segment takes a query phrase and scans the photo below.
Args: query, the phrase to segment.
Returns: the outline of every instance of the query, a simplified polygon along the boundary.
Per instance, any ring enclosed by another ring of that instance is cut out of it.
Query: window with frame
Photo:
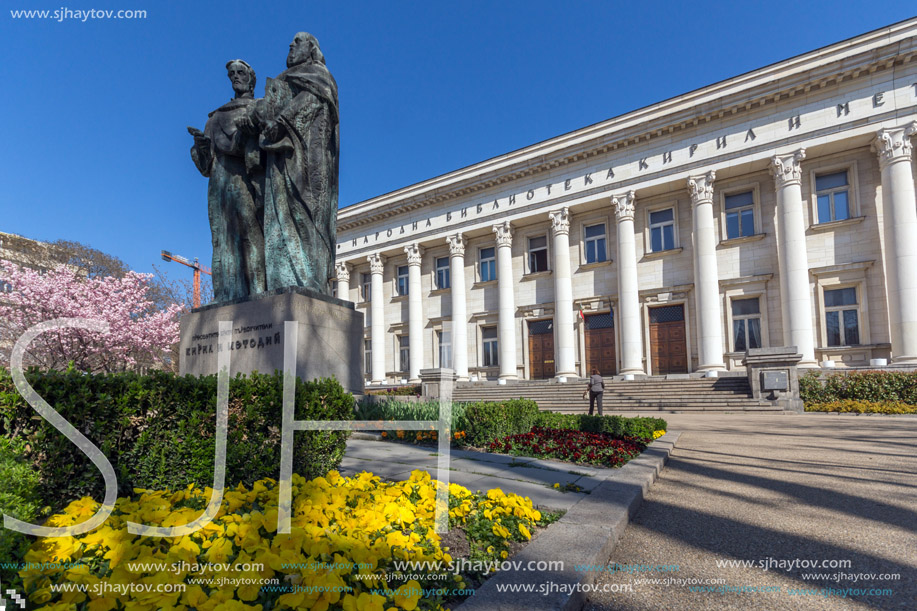
[[[407,372],[410,368],[409,335],[398,335],[399,351],[399,355],[400,371]]]
[[[361,273],[361,295],[362,301],[367,302],[371,301],[371,289],[372,287],[371,274],[367,273]]]
[[[528,253],[529,273],[535,273],[548,271],[548,262],[547,237],[543,235],[528,238]]]
[[[397,294],[400,296],[405,296],[409,294],[409,266],[397,266]]]
[[[675,249],[675,233],[674,208],[669,208],[655,211],[649,213],[651,252],[658,252]]]
[[[367,376],[371,376],[372,372],[372,350],[371,339],[364,339],[364,371]]]
[[[494,367],[498,366],[498,348],[497,327],[484,327],[482,330],[482,342],[483,350],[482,367]]]
[[[442,257],[435,260],[436,288],[439,289],[446,289],[450,288],[450,264],[449,257]]]
[[[848,346],[860,344],[859,321],[859,312],[857,296],[857,291],[855,287],[847,287],[838,289],[824,290],[825,320],[827,346]]]
[[[760,302],[758,297],[753,298],[731,299],[731,305],[733,324],[733,352],[744,352],[748,349],[762,348]]]
[[[850,189],[847,169],[842,171],[825,174],[816,174],[815,181],[818,223],[824,223],[842,220],[850,218],[850,203],[849,199]]]
[[[584,238],[585,260],[586,264],[602,262],[607,261],[606,244],[606,232],[605,223],[584,226]]]
[[[452,356],[451,333],[450,331],[442,330],[437,332],[439,351],[439,363],[441,368],[452,368]]]
[[[480,282],[486,282],[491,281],[496,279],[495,247],[481,248],[479,252],[480,268]]]
[[[750,190],[745,192],[726,195],[724,199],[724,204],[726,215],[726,227],[727,239],[751,236],[755,234],[754,206],[754,192]]]

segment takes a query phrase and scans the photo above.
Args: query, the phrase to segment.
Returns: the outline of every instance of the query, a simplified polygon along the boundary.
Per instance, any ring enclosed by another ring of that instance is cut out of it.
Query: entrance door
[[[594,367],[604,376],[610,376],[616,374],[615,336],[613,314],[608,313],[585,316],[585,341],[587,369],[585,373],[588,377]]]
[[[649,312],[650,324],[650,342],[653,374],[660,375],[671,373],[687,373],[688,368],[683,304],[650,308]]]
[[[553,320],[529,321],[529,343],[530,375],[531,379],[546,379],[553,378],[555,374],[554,351],[554,337]]]

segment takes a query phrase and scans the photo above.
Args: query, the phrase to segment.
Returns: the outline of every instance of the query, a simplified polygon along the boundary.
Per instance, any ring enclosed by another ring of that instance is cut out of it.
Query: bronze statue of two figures
[[[329,279],[333,277],[338,196],[339,126],[337,86],[325,63],[316,38],[300,31],[290,45],[286,71],[266,82],[264,98],[254,99],[255,72],[244,60],[232,60],[226,65],[236,98],[211,113],[203,131],[187,128],[195,140],[190,155],[202,175],[209,177],[208,210],[213,242],[212,274],[215,302],[224,302],[292,286],[304,287],[322,294],[329,294]]]

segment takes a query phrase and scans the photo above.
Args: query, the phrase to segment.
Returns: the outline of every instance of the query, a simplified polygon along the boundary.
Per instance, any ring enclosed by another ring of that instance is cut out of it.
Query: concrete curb
[[[573,611],[581,609],[585,602],[585,594],[578,588],[595,581],[596,571],[575,571],[576,565],[605,565],[625,528],[638,509],[646,493],[666,463],[680,436],[680,432],[670,432],[652,443],[640,456],[614,472],[589,494],[573,506],[559,521],[548,528],[511,559],[524,567],[530,562],[562,561],[562,569],[554,571],[532,570],[511,570],[499,572],[485,582],[475,593],[454,611]],[[498,592],[498,586],[519,586],[517,591]],[[523,592],[527,586],[534,591]]]

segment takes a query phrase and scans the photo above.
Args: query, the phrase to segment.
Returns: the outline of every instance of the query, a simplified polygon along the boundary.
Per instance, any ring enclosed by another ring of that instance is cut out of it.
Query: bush
[[[20,520],[33,523],[39,514],[40,504],[38,491],[39,481],[38,473],[27,464],[23,458],[24,446],[21,442],[0,438],[0,512]],[[31,542],[26,535],[4,528],[0,524],[0,563],[20,563]],[[15,587],[21,581],[15,569],[0,565],[0,582],[5,587]]]
[[[806,404],[805,411],[812,412],[869,413],[898,414],[917,414],[917,405],[906,404],[902,402],[886,401],[860,401],[847,399],[838,401],[825,402]]]
[[[516,434],[529,432],[534,424],[539,411],[536,402],[532,400],[520,398],[503,402],[478,402],[465,404],[464,413],[467,420],[467,442],[474,446],[483,447],[496,439]]]
[[[387,396],[420,396],[422,391],[422,385],[408,385],[406,386],[401,386],[389,389],[379,390],[367,390],[366,395]]]
[[[660,418],[644,417],[635,417],[629,418],[618,415],[596,416],[541,411],[536,415],[535,426],[562,430],[575,430],[593,433],[608,433],[618,437],[635,437],[652,439],[655,431],[668,429],[666,421]]]
[[[354,419],[369,421],[374,420],[434,421],[439,419],[440,406],[439,401],[433,401],[410,403],[399,401],[383,401],[377,402],[361,401]],[[451,427],[452,431],[459,431],[466,430],[467,426],[464,404],[458,403],[452,403],[452,418]]]
[[[33,370],[25,375],[37,393],[102,450],[116,469],[120,494],[130,494],[133,489],[178,489],[192,483],[202,486],[212,485],[214,469],[217,376],[179,377],[159,370],[148,375],[132,373],[88,375],[77,372],[40,372]],[[4,437],[25,439],[31,449],[26,458],[40,471],[44,503],[59,509],[66,500],[86,496],[102,499],[105,481],[90,460],[68,439],[35,413],[15,389],[9,372],[0,369],[0,431]],[[230,380],[226,467],[228,478],[250,484],[265,477],[278,477],[280,467],[282,404],[282,374],[239,376]],[[294,436],[294,472],[308,478],[322,476],[341,462],[349,433],[345,431],[297,431]],[[324,379],[306,383],[297,379],[295,420],[352,420],[353,399],[337,381]]]
[[[912,405],[917,403],[917,372],[887,371],[864,371],[845,374],[834,374],[826,375],[819,372],[812,372],[800,377],[800,397],[805,404],[822,403],[846,400],[877,402],[901,402]]]

